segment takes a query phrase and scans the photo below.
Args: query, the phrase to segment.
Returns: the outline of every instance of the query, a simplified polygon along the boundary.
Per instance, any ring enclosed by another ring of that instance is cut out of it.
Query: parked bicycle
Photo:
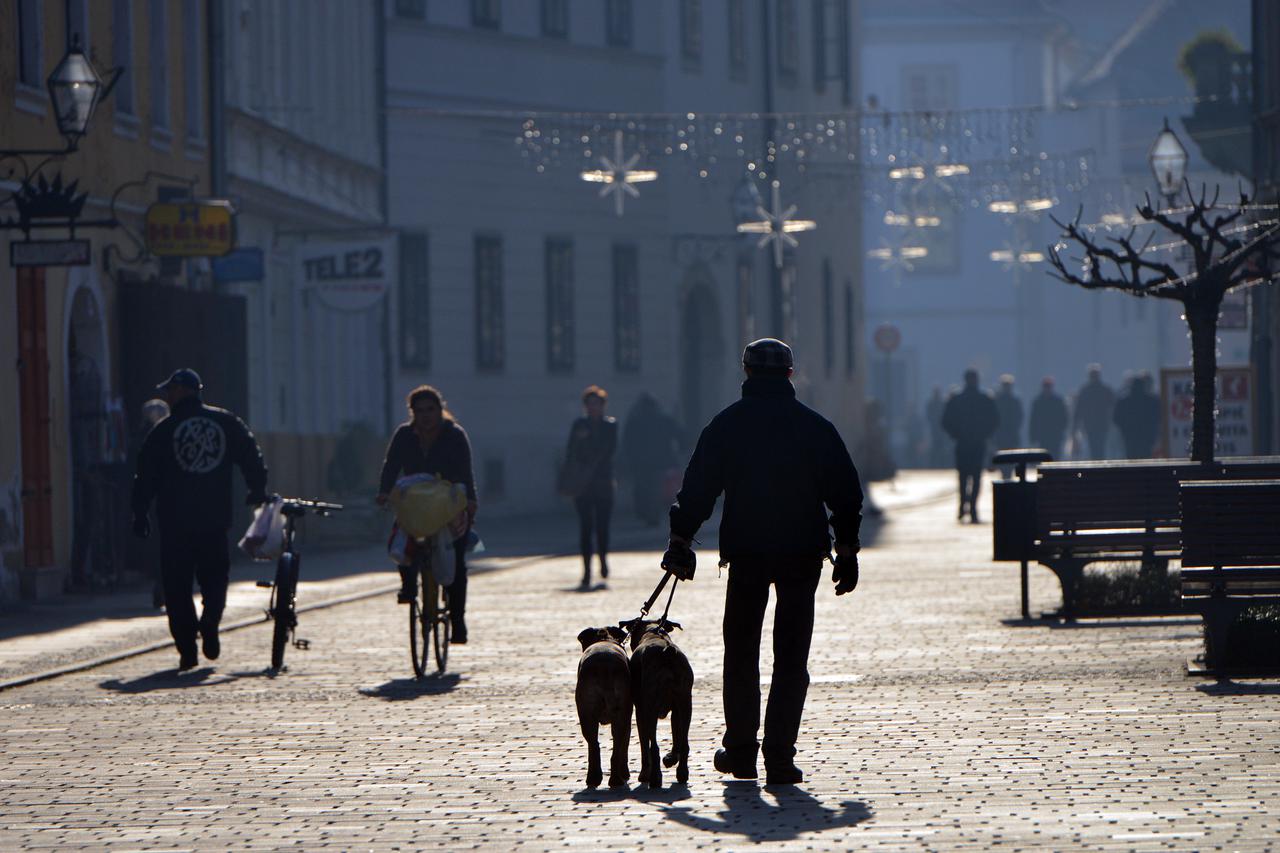
[[[269,606],[266,612],[267,618],[274,622],[271,650],[271,672],[284,672],[284,654],[286,646],[291,640],[293,647],[303,650],[309,647],[309,641],[295,637],[297,624],[296,595],[300,564],[300,555],[295,548],[295,521],[309,512],[324,517],[344,508],[339,504],[295,498],[283,498],[280,511],[284,518],[283,551],[278,559],[274,581],[259,581],[257,586],[272,589]]]
[[[434,655],[438,675],[445,672],[451,635],[451,622],[447,589],[437,582],[433,573],[433,556],[435,552],[435,535],[417,543],[411,564],[418,579],[417,595],[411,603],[409,621],[411,657],[415,676],[420,678],[425,676],[430,653]]]

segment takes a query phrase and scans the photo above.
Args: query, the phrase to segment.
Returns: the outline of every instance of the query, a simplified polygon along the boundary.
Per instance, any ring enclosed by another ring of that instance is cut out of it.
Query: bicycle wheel
[[[296,575],[294,555],[287,553],[281,556],[278,562],[273,594],[274,604],[271,615],[274,623],[271,652],[271,668],[278,671],[284,668],[284,652],[290,635],[296,624],[294,608],[295,599]]]
[[[416,599],[410,605],[409,623],[411,659],[415,677],[421,678],[425,675],[428,639],[422,628],[422,611]]]
[[[433,597],[440,602],[435,611],[432,626],[432,630],[434,645],[434,655],[437,667],[437,673],[445,673],[451,636],[451,620],[449,611],[447,591],[433,581]]]

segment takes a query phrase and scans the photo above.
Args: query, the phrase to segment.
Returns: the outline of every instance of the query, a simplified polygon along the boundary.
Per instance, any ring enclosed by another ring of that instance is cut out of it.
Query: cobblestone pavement
[[[1200,627],[1190,619],[1082,623],[1069,627],[1008,622],[1018,611],[1017,568],[990,562],[990,526],[957,525],[950,500],[893,512],[863,556],[863,583],[854,595],[836,600],[827,581],[820,587],[809,700],[798,760],[810,778],[803,786],[777,789],[724,780],[709,765],[720,731],[720,612],[725,588],[707,549],[696,581],[679,587],[672,612],[697,675],[689,785],[618,792],[583,790],[586,759],[572,704],[578,630],[633,615],[658,578],[655,552],[618,554],[608,589],[576,593],[577,559],[549,558],[478,576],[472,585],[471,644],[453,648],[448,676],[411,681],[404,612],[389,594],[303,615],[301,630],[313,647],[289,653],[290,672],[271,679],[260,670],[270,640],[266,624],[229,633],[218,665],[176,677],[168,650],[0,693],[0,849],[605,849],[950,849],[971,848],[1261,850],[1278,845],[1280,687],[1270,682],[1217,684],[1186,678],[1180,665],[1198,649]],[[1059,598],[1050,573],[1033,568],[1032,605],[1049,609]],[[640,765],[633,738],[631,770]]]

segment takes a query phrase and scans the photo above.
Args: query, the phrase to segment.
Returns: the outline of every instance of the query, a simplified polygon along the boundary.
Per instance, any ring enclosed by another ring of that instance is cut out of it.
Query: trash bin
[[[1034,559],[1034,545],[1036,510],[1036,483],[1022,480],[1000,480],[993,484],[994,517],[993,522],[993,561],[1021,561]]]

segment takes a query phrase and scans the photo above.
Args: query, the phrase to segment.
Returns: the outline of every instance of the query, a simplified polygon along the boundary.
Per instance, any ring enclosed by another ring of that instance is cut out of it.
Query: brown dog
[[[598,787],[603,778],[597,726],[604,724],[611,726],[613,742],[609,787],[624,786],[630,776],[628,761],[628,748],[631,731],[632,693],[627,654],[623,645],[626,635],[620,628],[610,626],[606,628],[587,628],[577,636],[583,650],[579,661],[575,697],[582,734],[588,745],[588,771],[586,781],[587,787]]]
[[[677,782],[684,785],[688,779],[689,730],[692,710],[693,671],[687,658],[671,639],[668,631],[681,626],[665,620],[660,622],[637,619],[623,625],[628,630],[632,652],[630,663],[631,681],[642,759],[639,781],[654,789],[662,787],[662,776],[657,740],[657,720],[671,715],[672,747],[661,763],[668,767],[677,765]]]

